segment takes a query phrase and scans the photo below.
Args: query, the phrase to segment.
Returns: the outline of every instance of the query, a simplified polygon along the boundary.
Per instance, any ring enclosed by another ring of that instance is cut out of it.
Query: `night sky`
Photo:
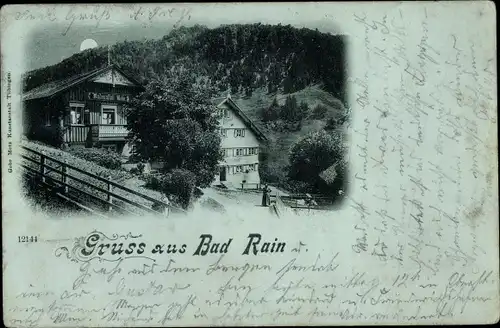
[[[173,28],[174,22],[157,21],[144,27],[139,23],[124,19],[104,22],[97,27],[95,25],[85,26],[74,24],[68,32],[63,35],[69,25],[63,23],[41,26],[28,35],[25,54],[25,67],[27,71],[55,64],[68,57],[80,51],[80,43],[86,39],[94,39],[100,46],[119,42],[146,39],[158,39],[169,33]],[[187,26],[199,24],[212,28],[225,24],[252,23],[275,24],[290,24],[296,27],[318,28],[322,32],[336,33],[336,25],[332,20],[318,15],[306,22],[297,20],[297,12],[287,7],[280,7],[281,15],[274,15],[272,10],[262,11],[263,8],[243,6],[233,6],[229,8],[208,8],[192,12],[189,21],[182,22]],[[255,10],[255,14],[249,14],[249,10]],[[321,8],[313,8],[314,12]]]

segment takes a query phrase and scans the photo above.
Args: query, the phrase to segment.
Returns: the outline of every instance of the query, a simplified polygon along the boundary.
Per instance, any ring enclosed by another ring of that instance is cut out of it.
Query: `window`
[[[245,129],[235,129],[235,132],[234,133],[235,137],[244,137],[245,135]]]
[[[236,156],[243,156],[244,154],[244,149],[242,148],[237,148],[236,151]]]
[[[111,125],[116,124],[116,106],[104,105],[102,107],[102,124],[109,124]]]
[[[222,116],[225,118],[229,118],[229,111],[227,109],[223,109],[222,112]]]
[[[227,129],[221,129],[220,132],[221,136],[226,137],[227,137]]]
[[[244,167],[240,165],[241,166],[235,166],[235,172],[237,173],[244,172]]]
[[[71,124],[84,124],[84,105],[82,104],[74,103],[70,103],[70,112]]]
[[[248,171],[257,171],[257,164],[249,164],[247,167]]]

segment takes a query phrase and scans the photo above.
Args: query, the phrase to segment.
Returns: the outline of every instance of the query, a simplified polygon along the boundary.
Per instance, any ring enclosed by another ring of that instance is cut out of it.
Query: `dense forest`
[[[345,104],[344,80],[346,76],[344,51],[345,46],[343,36],[328,34],[305,28],[298,29],[291,26],[252,24],[250,25],[225,25],[212,29],[203,26],[183,27],[173,30],[161,39],[141,41],[127,41],[114,45],[111,49],[111,57],[113,62],[143,83],[168,71],[177,71],[195,76],[199,82],[209,84],[221,91],[229,90],[234,94],[238,93],[250,96],[255,89],[264,88],[270,93],[293,93],[313,84],[320,84],[322,88]],[[24,89],[28,90],[47,82],[61,79],[107,65],[107,47],[100,47],[78,53],[56,65],[28,72],[24,78]]]

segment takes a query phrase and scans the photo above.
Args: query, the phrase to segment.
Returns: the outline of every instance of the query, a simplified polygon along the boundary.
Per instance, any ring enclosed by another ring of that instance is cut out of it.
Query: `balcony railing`
[[[100,124],[102,125],[98,125],[99,129],[99,133],[98,136],[99,140],[122,140],[127,136],[129,132],[127,129],[126,125],[106,125]]]
[[[65,128],[64,138],[64,142],[69,143],[78,143],[82,144],[84,143],[88,143],[92,144],[99,141],[121,141],[125,139],[129,132],[127,129],[126,125],[116,125],[98,124],[93,125],[70,125]]]
[[[90,132],[90,126],[86,125],[70,125],[72,126],[67,126],[64,133],[64,142],[67,143],[77,143],[82,144],[86,142],[88,140]]]

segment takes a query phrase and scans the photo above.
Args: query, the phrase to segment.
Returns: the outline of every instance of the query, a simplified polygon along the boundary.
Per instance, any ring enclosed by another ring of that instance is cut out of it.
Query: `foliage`
[[[336,129],[339,125],[339,123],[337,119],[333,118],[329,118],[328,120],[327,118],[326,124],[324,128],[327,131],[332,131]]]
[[[307,103],[308,102],[302,101],[301,102],[298,109],[298,121],[301,121],[307,117],[309,113],[309,107]]]
[[[121,168],[121,158],[119,154],[115,152],[110,151],[100,148],[82,148],[75,147],[68,150],[71,154],[77,157],[96,163],[96,164],[109,169],[117,169]]]
[[[118,43],[111,48],[112,60],[127,73],[135,77],[142,83],[146,83],[158,76],[162,76],[173,69],[183,68],[188,75],[194,73],[201,79],[220,90],[231,89],[232,93],[242,92],[249,96],[256,88],[267,87],[269,93],[280,91],[287,93],[296,92],[311,84],[322,84],[326,90],[345,103],[344,85],[346,74],[345,66],[344,39],[343,35],[333,35],[305,28],[300,29],[288,26],[257,24],[225,25],[212,29],[203,26],[183,27],[173,30],[161,39]],[[83,73],[107,65],[107,50],[105,46],[78,53],[56,65],[29,72],[24,78],[24,89],[28,90],[45,83]]]
[[[343,159],[344,154],[340,135],[321,130],[316,132],[312,132],[296,142],[291,149],[289,160],[290,162],[289,177],[294,180],[308,182],[312,184],[316,184],[319,178],[320,173],[338,161]]]
[[[300,181],[292,179],[288,176],[286,171],[279,164],[272,162],[268,162],[266,161],[261,163],[259,167],[259,171],[261,180],[276,186],[281,189],[286,190],[290,192],[295,193],[316,192],[309,182]]]
[[[196,176],[190,171],[182,169],[175,169],[166,175],[161,187],[163,192],[168,196],[171,196],[175,202],[179,204],[186,210],[189,206],[192,198],[196,183]]]
[[[263,121],[268,123],[267,126],[276,131],[299,131],[302,126],[302,122],[308,115],[309,108],[306,102],[302,101],[299,105],[296,98],[293,94],[287,97],[283,106],[279,106],[276,97],[268,108],[264,108],[261,112],[261,117]]]
[[[144,174],[145,164],[141,163],[138,163],[136,167],[131,168],[129,172],[132,174],[138,175],[142,175]]]
[[[63,129],[59,125],[51,126],[40,125],[38,126],[33,126],[28,138],[32,140],[38,140],[55,147],[61,147],[63,142]]]
[[[299,121],[301,118],[298,105],[297,100],[295,96],[288,96],[285,101],[285,104],[281,107],[280,114],[280,118],[286,121],[293,122]]]
[[[322,104],[318,104],[313,108],[312,113],[312,118],[317,119],[324,119],[328,111],[328,107]]]
[[[184,169],[196,173],[196,186],[205,187],[209,185],[218,169],[218,163],[222,156],[219,151],[221,139],[218,131],[218,121],[215,115],[215,107],[210,101],[211,91],[196,84],[194,78],[186,75],[178,75],[174,76],[168,76],[164,79],[151,81],[146,87],[145,91],[133,100],[128,112],[128,127],[131,132],[131,138],[135,141],[134,154],[144,161],[160,161],[165,163],[163,171],[168,172],[174,169]]]
[[[192,201],[196,185],[196,175],[190,171],[183,169],[175,169],[165,174],[149,174],[145,176],[146,183],[145,186],[154,190],[160,191],[166,195],[172,202],[181,206],[182,208],[187,209],[190,205]]]
[[[270,106],[262,109],[261,114],[262,120],[265,122],[277,120],[280,116],[281,107],[280,107],[276,97],[274,98]]]
[[[138,163],[137,165],[137,169],[139,174],[143,174],[144,173],[145,165],[144,163]]]
[[[160,191],[160,190],[164,176],[163,174],[155,173],[147,173],[149,174],[144,174],[142,178],[145,182],[145,187],[156,191]]]

